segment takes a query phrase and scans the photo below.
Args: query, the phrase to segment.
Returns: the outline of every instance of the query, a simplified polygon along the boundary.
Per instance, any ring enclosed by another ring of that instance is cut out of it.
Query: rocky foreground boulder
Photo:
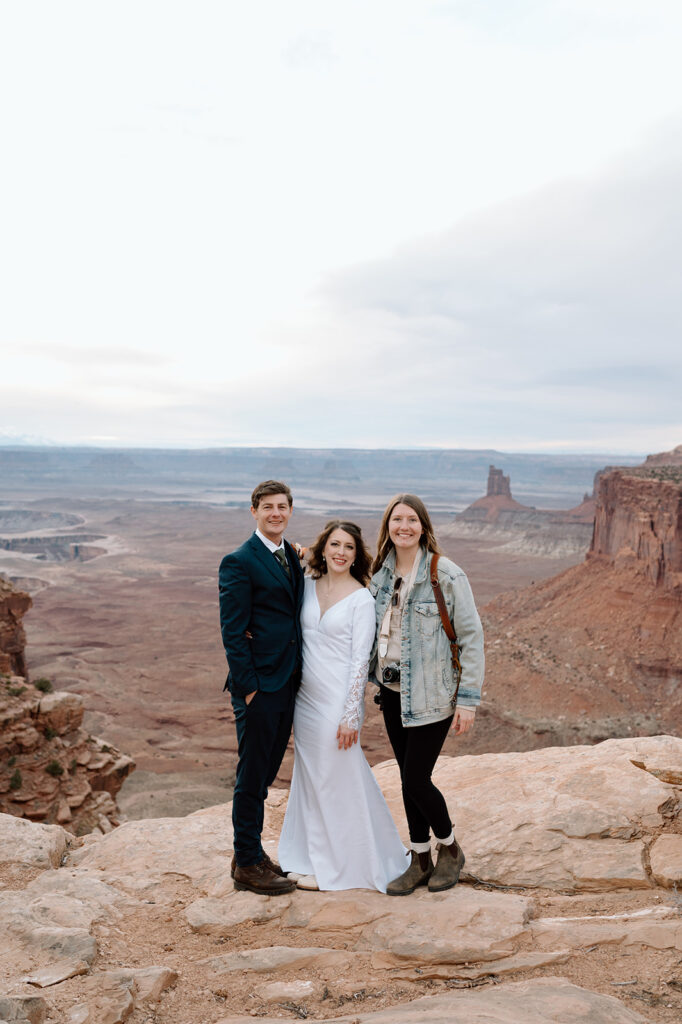
[[[0,674],[0,812],[31,820],[66,825],[70,831],[80,834],[95,830],[101,833],[108,832],[118,823],[119,816],[115,798],[126,777],[136,767],[133,760],[102,740],[88,734],[82,727],[84,703],[80,695],[65,691],[52,692],[50,681],[38,679],[34,684],[23,677]]]
[[[173,1024],[242,1024],[255,1018],[272,1023],[285,1019],[334,1020],[352,1024],[419,1024],[423,1023],[634,1024],[682,1019],[682,739],[663,736],[605,742],[595,747],[550,748],[529,753],[440,759],[436,776],[457,816],[457,833],[467,854],[466,875],[457,889],[434,895],[423,890],[400,900],[365,890],[266,897],[234,891],[230,876],[232,837],[229,804],[205,809],[187,817],[128,822],[106,834],[78,838],[58,825],[40,825],[0,814],[0,978],[0,1021],[58,1024],[116,1024],[121,1021]],[[274,854],[288,795],[281,789],[268,798],[265,833],[266,846]],[[374,769],[404,835],[396,763],[387,762]]]

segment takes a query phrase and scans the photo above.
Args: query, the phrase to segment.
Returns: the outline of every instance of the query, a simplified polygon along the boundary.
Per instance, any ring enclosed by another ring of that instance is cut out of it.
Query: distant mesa
[[[100,534],[75,534],[55,535],[49,534],[8,539],[0,537],[0,549],[17,554],[27,555],[44,562],[88,561],[106,553],[106,548],[96,546],[94,542],[106,539]]]
[[[2,509],[0,513],[0,535],[8,535],[21,533],[69,528],[84,523],[83,517],[75,514],[50,511],[19,509]]]
[[[107,553],[107,548],[95,546],[97,541],[105,540],[104,535],[78,532],[60,533],[61,529],[72,530],[77,526],[82,526],[85,520],[77,514],[23,509],[0,509],[0,549],[9,552],[45,562],[87,561]],[[34,590],[42,588],[38,585]]]
[[[298,504],[303,496],[331,510],[345,502],[378,512],[391,494],[407,489],[424,497],[435,512],[464,507],[485,493],[484,482],[491,462],[523,483],[524,500],[527,504],[563,508],[575,503],[609,459],[598,455],[561,456],[496,452],[492,450],[432,449],[236,448],[185,449],[63,448],[10,450],[0,447],[0,475],[4,491],[41,498],[59,493],[90,501],[96,483],[98,496],[143,494],[169,500],[195,500],[202,491],[206,498],[215,490],[218,500],[246,505],[256,482],[270,478],[287,481]],[[641,460],[633,456],[622,461],[632,464]]]
[[[568,510],[539,509],[524,505],[512,497],[510,476],[490,464],[486,494],[455,516],[452,533],[456,535],[486,535],[498,537],[519,552],[554,557],[568,557],[586,553],[591,540],[595,509],[594,495],[585,494],[580,504]]]
[[[643,467],[674,466],[682,466],[682,445],[678,445],[669,452],[660,453],[647,456]]]
[[[331,457],[324,462],[323,469],[323,474],[325,478],[332,478],[336,481],[348,481],[359,482],[362,478],[349,458]]]
[[[521,513],[526,520],[530,514],[536,522],[544,521],[548,517],[554,522],[582,522],[588,524],[592,523],[596,506],[594,494],[585,493],[582,502],[575,507],[568,510],[539,510],[531,506],[524,505],[513,498],[511,491],[511,480],[509,475],[504,475],[503,471],[491,465],[489,471],[486,496],[477,500],[458,515],[458,519],[491,523],[495,523],[501,518],[507,522],[512,521],[517,517],[501,514],[506,513]]]
[[[496,522],[502,511],[532,511],[529,507],[523,505],[512,497],[510,476],[504,474],[502,470],[490,465],[489,470],[486,496],[477,500],[460,514],[460,518],[476,521],[492,523]]]
[[[260,478],[264,480],[271,479],[279,481],[289,481],[295,476],[295,463],[292,459],[273,457],[264,460],[259,471]]]
[[[116,476],[125,476],[140,473],[142,470],[128,454],[121,452],[101,452],[94,456],[89,462],[87,466],[88,470],[95,473],[104,473]]]

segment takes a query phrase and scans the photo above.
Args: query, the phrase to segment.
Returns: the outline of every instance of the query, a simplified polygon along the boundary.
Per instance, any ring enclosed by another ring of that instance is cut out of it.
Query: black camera
[[[395,665],[387,665],[382,672],[382,679],[383,683],[388,684],[396,683],[400,681],[400,668]]]

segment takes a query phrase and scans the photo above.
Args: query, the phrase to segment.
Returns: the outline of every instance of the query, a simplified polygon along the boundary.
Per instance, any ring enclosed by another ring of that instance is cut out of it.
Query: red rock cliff
[[[25,634],[22,622],[23,616],[31,606],[32,602],[29,595],[17,590],[4,578],[0,576],[0,673],[9,674],[26,675],[24,655],[25,643]]]
[[[602,475],[598,482],[594,533],[589,555],[604,557],[621,566],[631,560],[644,568],[650,580],[668,591],[682,585],[682,471],[663,467],[658,470],[645,468],[638,470],[617,469]]]
[[[682,465],[671,460],[680,450],[650,457],[642,467],[607,469],[597,481],[597,507],[592,546],[586,561],[540,584],[500,595],[483,609],[486,629],[486,675],[483,716],[489,699],[487,731],[492,743],[521,750],[522,745],[579,743],[635,733],[679,733],[682,716]]]

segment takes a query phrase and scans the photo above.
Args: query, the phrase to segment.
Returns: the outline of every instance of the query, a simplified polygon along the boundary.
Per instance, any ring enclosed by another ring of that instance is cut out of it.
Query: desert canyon
[[[433,517],[443,547],[469,574],[485,622],[488,669],[477,729],[463,741],[448,740],[436,777],[456,812],[457,834],[468,857],[461,885],[449,892],[393,899],[362,890],[263,898],[232,890],[230,798],[235,742],[229,707],[220,691],[226,669],[217,627],[216,576],[219,555],[246,537],[252,526],[240,474],[218,499],[213,483],[201,492],[189,471],[156,481],[138,453],[86,454],[71,462],[60,453],[36,453],[28,470],[20,454],[5,453],[0,529],[0,714],[3,726],[0,741],[0,1021],[54,1024],[241,1024],[248,1020],[334,1020],[348,1024],[416,1024],[420,1022],[677,1022],[682,1013],[682,446],[636,465],[595,469],[594,492],[548,494],[540,508],[535,483],[512,498],[513,480],[487,461],[488,495],[465,492],[456,516],[446,487]],[[342,509],[301,480],[302,501],[288,533],[306,544],[333,512],[353,516],[374,543],[379,505],[361,470],[326,455],[325,487],[350,496]],[[362,743],[405,839],[398,773],[370,699]],[[266,846],[275,855],[291,769],[290,755],[266,804]],[[259,476],[288,474],[269,454]],[[428,483],[414,470],[414,489],[429,499]],[[297,454],[289,453],[289,476],[298,472]]]

